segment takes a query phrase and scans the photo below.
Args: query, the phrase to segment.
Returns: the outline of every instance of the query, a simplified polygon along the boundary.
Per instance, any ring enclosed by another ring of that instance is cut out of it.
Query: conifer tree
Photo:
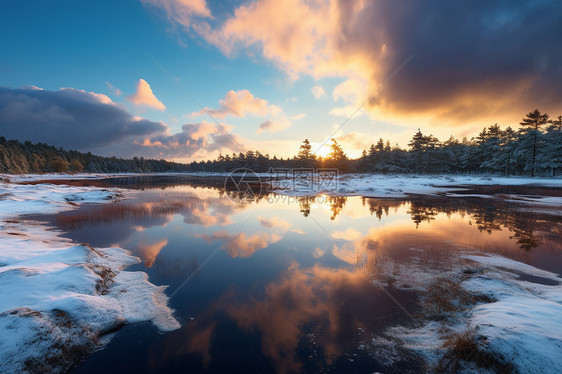
[[[531,154],[531,176],[535,176],[535,165],[537,152],[538,140],[542,130],[542,127],[548,123],[549,116],[545,112],[544,114],[539,111],[539,109],[536,109],[528,114],[520,123],[521,127],[522,125],[521,134],[525,137],[530,137],[532,141]]]

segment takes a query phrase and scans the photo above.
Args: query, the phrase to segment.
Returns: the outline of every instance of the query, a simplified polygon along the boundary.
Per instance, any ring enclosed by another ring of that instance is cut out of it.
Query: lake
[[[131,188],[126,199],[110,204],[84,204],[77,209],[50,216],[34,217],[63,231],[63,236],[98,247],[120,246],[141,258],[142,262],[128,269],[147,272],[150,283],[168,286],[169,304],[182,326],[177,332],[161,333],[149,323],[128,325],[116,332],[110,343],[75,368],[75,373],[126,372],[363,372],[389,371],[388,360],[391,353],[371,348],[389,327],[415,325],[419,307],[419,293],[404,278],[394,277],[385,266],[395,264],[417,268],[447,265],[449,256],[468,250],[495,253],[560,275],[562,271],[562,217],[498,198],[466,197],[413,196],[403,199],[384,199],[338,196],[291,197],[265,193],[242,203],[218,184],[208,188],[200,181],[168,177],[164,180],[115,179],[94,182],[98,185]],[[393,359],[391,372],[423,371],[423,359],[405,350]],[[542,282],[539,278],[520,273],[530,281]],[[384,281],[387,286],[377,288],[377,281]]]

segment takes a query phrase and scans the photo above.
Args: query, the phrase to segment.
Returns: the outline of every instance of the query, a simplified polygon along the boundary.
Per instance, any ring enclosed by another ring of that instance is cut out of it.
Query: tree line
[[[497,124],[484,128],[476,138],[458,140],[452,136],[443,142],[431,134],[425,136],[419,128],[409,142],[407,150],[396,145],[391,147],[390,141],[381,139],[362,152],[362,156],[356,159],[350,159],[336,139],[331,139],[330,152],[325,158],[316,156],[308,139],[304,140],[298,152],[294,157],[286,159],[264,155],[257,151],[220,156],[215,160],[190,164],[193,170],[226,172],[245,167],[258,172],[265,172],[272,168],[336,168],[343,172],[414,173],[427,174],[442,173],[489,173],[507,175],[556,175],[562,168],[562,115],[553,120],[546,114],[537,109],[527,114],[521,121],[519,129],[515,130],[511,127],[503,129]]]
[[[180,172],[189,171],[188,165],[162,160],[153,160],[136,157],[132,159],[125,159],[114,157],[104,157],[72,150],[69,151],[42,143],[34,144],[28,141],[22,143],[17,140],[7,140],[0,136],[0,173],[8,173],[15,174],[19,173],[70,172],[114,173],[121,172]]]
[[[358,169],[363,171],[432,173],[472,173],[476,172],[509,175],[556,175],[562,165],[562,115],[552,121],[546,113],[541,113],[538,109],[529,113],[522,120],[518,131],[508,127],[502,130],[498,124],[483,128],[477,137],[470,139],[465,138],[460,141],[451,136],[448,140],[442,142],[432,135],[424,135],[419,129],[408,143],[409,151],[395,147],[391,148],[389,142],[384,143],[382,139],[363,154],[359,161]]]
[[[476,138],[458,140],[452,136],[443,142],[430,134],[425,136],[419,128],[408,144],[408,149],[390,145],[390,141],[381,139],[366,150],[356,159],[350,159],[336,139],[331,139],[330,152],[325,158],[316,156],[308,139],[304,140],[295,156],[286,159],[251,150],[230,155],[220,155],[215,160],[195,161],[187,164],[135,157],[131,159],[98,156],[76,151],[68,151],[41,143],[21,142],[0,137],[0,173],[85,172],[111,173],[120,172],[230,172],[238,168],[246,168],[259,172],[266,172],[272,169],[318,168],[337,168],[341,172],[416,173],[489,173],[508,175],[557,175],[562,167],[562,116],[552,119],[537,109],[524,116],[517,131],[510,127],[502,129],[497,124],[484,128]]]

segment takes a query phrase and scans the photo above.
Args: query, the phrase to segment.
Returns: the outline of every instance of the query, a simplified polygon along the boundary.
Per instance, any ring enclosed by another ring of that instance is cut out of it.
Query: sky
[[[259,0],[226,2],[213,0],[23,1],[4,3],[0,15],[0,137],[51,144],[108,156],[128,157],[137,156],[186,162],[253,150],[283,157],[293,156],[306,137],[320,156],[329,152],[322,144],[334,137],[352,158],[381,138],[404,147],[418,128],[440,138],[474,136],[486,125],[517,126],[523,116],[537,107],[554,117],[562,114],[562,3],[558,1],[461,1],[399,0],[395,1],[357,0]]]

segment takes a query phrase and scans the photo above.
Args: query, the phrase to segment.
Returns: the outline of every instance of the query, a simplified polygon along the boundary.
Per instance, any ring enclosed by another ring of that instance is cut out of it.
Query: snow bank
[[[562,373],[562,290],[561,279],[554,274],[498,256],[466,256],[472,260],[492,269],[490,273],[476,276],[464,283],[464,287],[474,292],[486,293],[498,301],[477,306],[471,312],[470,324],[478,327],[479,334],[486,336],[491,350],[501,352],[507,360],[513,363],[519,372]],[[550,280],[552,285],[548,285],[517,279],[520,273],[528,274],[544,280]]]
[[[43,184],[31,186],[0,183],[0,296],[0,372],[34,371],[64,371],[78,360],[89,354],[103,343],[102,335],[126,323],[152,321],[162,332],[176,329],[180,327],[168,306],[164,287],[158,287],[148,282],[146,273],[123,271],[124,268],[141,260],[120,248],[92,248],[87,245],[74,245],[69,240],[58,237],[57,233],[26,221],[20,214],[52,213],[73,208],[78,203],[111,201],[119,196],[119,191]]]
[[[473,331],[479,351],[494,356],[501,365],[512,365],[516,372],[562,373],[562,290],[561,278],[550,272],[499,256],[473,253],[462,254],[450,260],[442,267],[420,266],[415,269],[399,264],[388,264],[378,268],[402,282],[404,278],[415,289],[422,292],[422,310],[438,310],[439,297],[431,299],[427,296],[438,283],[432,283],[429,279],[442,280],[446,290],[442,296],[457,307],[442,313],[417,313],[411,325],[390,327],[384,334],[397,348],[406,349],[423,358],[428,368],[434,370],[443,370],[443,363],[451,359],[451,340]],[[464,361],[461,372],[470,372],[484,370],[473,362]],[[380,282],[375,282],[376,286],[387,286]],[[478,352],[474,352],[473,360],[477,358]],[[378,345],[373,343],[373,349],[378,349]],[[463,305],[463,299],[471,301]]]
[[[396,198],[405,197],[412,194],[433,195],[440,193],[445,193],[452,197],[467,197],[467,195],[455,194],[456,191],[466,190],[466,186],[505,185],[513,186],[526,185],[549,187],[562,187],[562,178],[498,177],[466,176],[460,176],[405,175],[352,174],[351,174],[338,175],[336,184],[325,185],[326,183],[321,184],[313,191],[330,195],[361,196],[387,198]],[[308,181],[299,180],[289,183],[290,187],[276,191],[283,194],[299,196],[309,194],[311,189],[302,188],[308,185]],[[548,199],[548,204],[562,204],[562,198],[553,197]],[[486,195],[470,195],[474,197],[482,197]],[[530,198],[528,202],[536,202]]]

